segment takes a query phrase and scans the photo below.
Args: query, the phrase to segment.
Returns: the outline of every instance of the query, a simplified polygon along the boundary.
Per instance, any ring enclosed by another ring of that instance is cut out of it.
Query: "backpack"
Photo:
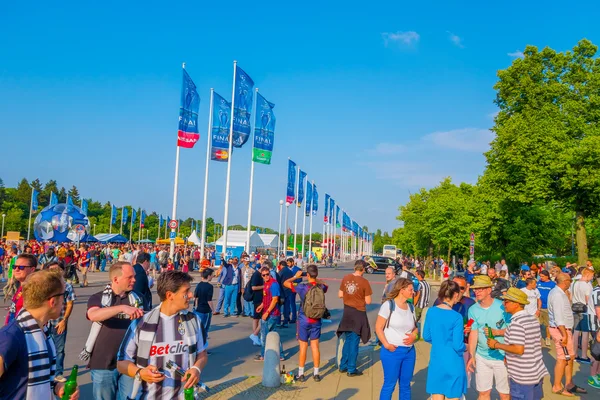
[[[243,295],[243,299],[248,302],[253,301],[253,292],[251,284],[251,280],[249,280],[246,285],[244,289]]]
[[[303,312],[307,318],[316,319],[322,319],[326,311],[325,300],[325,292],[318,284],[311,287],[306,294],[302,307]]]
[[[391,317],[393,313],[395,310],[395,302],[393,299],[389,299],[391,300],[388,300],[390,311],[388,318],[385,325],[384,330],[388,328],[390,323]],[[415,326],[417,326],[417,321],[416,321],[414,305],[412,303],[408,302],[407,302],[409,309],[412,313]]]

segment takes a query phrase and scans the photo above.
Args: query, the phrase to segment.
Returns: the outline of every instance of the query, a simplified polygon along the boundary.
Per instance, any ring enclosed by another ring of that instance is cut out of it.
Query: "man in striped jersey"
[[[141,398],[150,400],[183,398],[184,389],[195,386],[200,380],[200,375],[207,362],[207,340],[200,318],[196,313],[186,311],[193,296],[190,286],[192,279],[188,274],[180,271],[166,271],[161,274],[157,281],[157,294],[162,302],[142,318],[135,321],[131,324],[123,340],[117,356],[119,372],[135,378],[136,382],[130,398],[136,398],[137,390],[141,384],[142,394]],[[181,377],[171,365],[175,363],[183,373]]]
[[[527,294],[517,288],[509,288],[502,298],[506,312],[512,315],[511,321],[506,330],[503,344],[494,339],[488,338],[487,342],[490,349],[497,349],[505,351],[507,368],[509,377],[510,393],[513,399],[521,399],[538,400],[543,398],[543,378],[549,374],[543,362],[541,347],[541,336],[539,323],[536,318],[524,309],[529,303]]]
[[[419,284],[418,290],[415,296],[415,315],[418,322],[421,317],[423,309],[427,307],[429,303],[430,299],[430,293],[431,291],[429,283],[425,279],[425,273],[421,270],[417,270],[416,274]]]

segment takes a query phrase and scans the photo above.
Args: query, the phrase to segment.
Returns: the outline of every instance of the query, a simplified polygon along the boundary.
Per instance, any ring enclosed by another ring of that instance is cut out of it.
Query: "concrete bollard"
[[[266,337],[264,360],[263,369],[262,386],[274,388],[280,386],[280,335],[276,332],[269,332]]]

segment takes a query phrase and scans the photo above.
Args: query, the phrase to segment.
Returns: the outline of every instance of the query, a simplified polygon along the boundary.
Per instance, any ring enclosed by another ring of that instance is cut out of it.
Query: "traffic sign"
[[[470,247],[470,254],[473,255],[474,253],[474,247],[472,244]]]
[[[79,235],[82,236],[85,234],[85,226],[80,224],[78,224],[74,226],[74,227],[75,232]]]
[[[475,239],[475,235],[476,234],[472,233],[470,235],[470,241],[474,241]]]
[[[176,220],[171,220],[168,225],[170,229],[177,229],[178,225],[178,221]]]
[[[176,237],[176,232],[170,232],[170,239],[175,239]]]

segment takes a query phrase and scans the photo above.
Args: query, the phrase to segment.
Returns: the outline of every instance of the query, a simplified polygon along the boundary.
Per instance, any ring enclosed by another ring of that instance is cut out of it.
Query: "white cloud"
[[[370,154],[377,155],[392,155],[401,153],[406,150],[406,146],[401,144],[387,143],[378,143],[375,148],[368,151]]]
[[[447,31],[450,41],[455,45],[460,48],[464,48],[464,46],[462,42],[462,38],[455,34],[449,31]]]
[[[363,164],[373,171],[373,177],[378,180],[390,181],[403,187],[432,187],[436,185],[447,175],[447,171],[443,172],[431,171],[431,164],[416,162],[412,163],[399,161],[376,161],[374,162],[367,162]]]
[[[431,133],[423,137],[423,141],[430,142],[439,147],[471,152],[484,152],[488,150],[490,142],[494,139],[494,133],[487,129],[465,128],[461,129]]]
[[[410,46],[417,43],[420,39],[420,35],[414,31],[407,31],[405,32],[399,31],[395,32],[386,32],[382,33],[382,37],[384,41],[384,44],[387,48],[390,44],[394,44],[406,46]]]
[[[524,55],[522,51],[518,50],[517,50],[514,52],[507,53],[507,54],[509,57],[518,58],[524,58]]]
[[[499,111],[495,111],[495,112],[487,114],[487,117],[493,120],[498,115]]]

